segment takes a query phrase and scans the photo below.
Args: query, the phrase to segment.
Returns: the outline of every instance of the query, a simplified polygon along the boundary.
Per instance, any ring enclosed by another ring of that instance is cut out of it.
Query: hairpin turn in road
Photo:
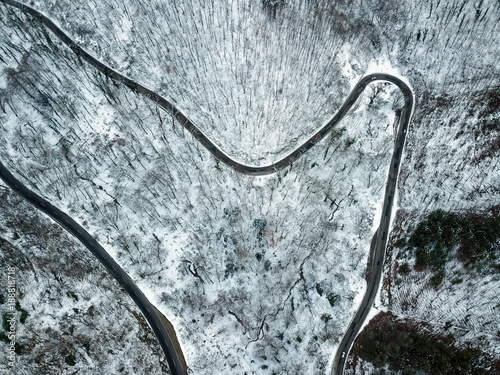
[[[414,96],[410,87],[401,79],[390,74],[376,73],[364,76],[353,89],[333,118],[300,146],[285,157],[269,165],[259,166],[246,165],[232,158],[225,153],[189,119],[167,100],[151,90],[123,75],[96,59],[82,48],[45,15],[31,7],[13,0],[0,0],[0,3],[8,4],[36,18],[51,31],[79,57],[113,80],[123,84],[135,92],[155,102],[180,122],[216,158],[238,172],[255,176],[272,174],[290,165],[327,135],[336,124],[343,119],[369,84],[376,81],[390,82],[400,89],[404,97],[404,106],[397,111],[396,120],[399,124],[387,181],[382,212],[379,227],[375,234],[371,255],[367,265],[368,273],[367,291],[355,316],[352,320],[334,358],[331,375],[341,375],[351,347],[368,315],[377,293],[381,281],[385,251],[399,172],[408,128],[414,109]],[[187,375],[187,366],[172,326],[160,312],[151,304],[133,281],[107,252],[89,233],[66,214],[27,188],[19,181],[0,162],[0,178],[10,187],[34,206],[52,218],[87,247],[125,289],[143,313],[158,339],[164,352],[173,375]]]

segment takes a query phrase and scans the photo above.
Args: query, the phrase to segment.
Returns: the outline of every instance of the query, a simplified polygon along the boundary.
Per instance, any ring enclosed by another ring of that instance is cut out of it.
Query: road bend
[[[404,106],[397,111],[396,119],[399,125],[387,181],[379,228],[376,232],[373,256],[369,260],[367,266],[369,276],[366,293],[358,310],[351,322],[334,358],[331,374],[343,374],[346,359],[353,343],[367,317],[379,288],[386,246],[400,166],[408,128],[414,109],[414,96],[412,90],[401,78],[385,73],[372,73],[361,78],[332,119],[287,156],[271,164],[260,166],[244,164],[230,157],[169,101],[153,91],[127,77],[96,59],[73,40],[45,15],[29,6],[13,0],[0,0],[0,2],[14,7],[34,17],[50,30],[80,58],[110,78],[125,85],[133,91],[151,100],[173,116],[178,121],[217,159],[240,173],[257,176],[275,173],[289,166],[328,134],[333,127],[344,118],[368,85],[373,82],[380,81],[392,83],[400,89],[404,97]],[[187,374],[187,367],[179,345],[172,328],[167,331],[162,323],[158,313],[131,279],[104,249],[86,231],[67,215],[27,188],[17,180],[12,175],[4,166],[0,164],[0,177],[15,191],[40,210],[52,218],[84,244],[108,270],[127,291],[141,310],[155,333],[165,354],[172,374]]]
[[[162,323],[163,316],[149,301],[138,287],[128,275],[106,251],[88,232],[69,216],[29,189],[12,175],[2,163],[0,163],[0,177],[12,190],[55,221],[62,227],[80,241],[99,261],[127,292],[140,309],[154,332],[166,357],[172,375],[187,375],[187,367],[176,336],[166,328]]]
[[[367,290],[355,316],[352,320],[341,342],[334,358],[331,373],[333,375],[339,375],[343,374],[345,365],[349,352],[369,313],[374,302],[381,281],[387,241],[393,205],[402,156],[405,143],[408,126],[411,119],[413,108],[413,95],[409,92],[408,103],[403,109],[401,114],[395,118],[399,123],[397,134],[395,140],[394,149],[389,170],[380,222],[379,226],[375,234],[375,242],[372,256],[368,258],[367,269],[368,277]]]

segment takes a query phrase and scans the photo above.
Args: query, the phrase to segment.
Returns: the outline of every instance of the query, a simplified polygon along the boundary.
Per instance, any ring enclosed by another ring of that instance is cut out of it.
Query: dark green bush
[[[20,319],[20,323],[24,324],[26,320],[29,315],[28,311],[27,311],[23,309],[21,311]]]
[[[316,289],[317,293],[321,296],[323,295],[324,291],[321,285],[322,284],[317,283],[316,285]]]
[[[416,268],[431,268],[436,273],[431,280],[431,284],[437,286],[442,282],[445,276],[445,266],[453,250],[457,249],[457,256],[468,266],[474,266],[481,262],[492,262],[499,258],[498,242],[500,238],[500,215],[482,216],[475,214],[461,215],[454,213],[448,213],[442,210],[438,210],[429,214],[427,218],[419,223],[417,227],[408,240],[408,246],[416,250]]]
[[[10,340],[6,334],[2,331],[0,331],[0,341],[2,341],[6,343],[10,343]]]
[[[67,354],[64,359],[65,359],[65,363],[69,365],[70,366],[74,366],[76,363],[76,358],[74,354],[72,353],[68,354]]]
[[[9,332],[10,328],[10,324],[8,320],[12,317],[9,314],[5,313],[3,313],[2,318],[2,322],[3,330],[7,332]]]
[[[340,296],[333,293],[329,293],[327,297],[328,300],[331,306],[334,307],[340,298]]]
[[[410,271],[410,265],[409,267],[408,263],[404,263],[399,266],[398,270],[400,274],[408,274]]]
[[[321,319],[325,324],[332,319],[332,316],[329,314],[322,314]]]

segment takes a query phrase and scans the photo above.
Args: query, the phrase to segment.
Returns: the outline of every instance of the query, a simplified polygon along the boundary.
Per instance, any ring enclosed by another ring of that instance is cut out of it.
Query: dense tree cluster
[[[500,265],[498,261],[500,254],[500,217],[498,207],[491,210],[491,216],[483,216],[476,214],[461,214],[436,210],[429,214],[426,219],[420,222],[409,238],[408,247],[416,249],[416,267],[429,267],[433,269],[435,274],[431,280],[432,285],[440,285],[445,275],[445,265],[455,249],[459,258],[468,266],[486,263],[494,270],[500,270]]]
[[[486,158],[494,158],[500,154],[500,87],[496,86],[485,90],[469,107],[469,115],[474,115],[477,111],[477,125],[474,131],[474,136],[478,144],[478,155],[473,159],[477,162]]]
[[[472,347],[459,348],[454,345],[453,337],[440,336],[431,333],[410,320],[399,320],[390,313],[381,313],[373,320],[361,334],[356,345],[356,350],[362,359],[371,363],[379,369],[388,366],[389,370],[405,375],[413,375],[418,373],[427,374],[454,375],[462,375],[497,374],[500,362],[495,363],[479,349]]]
[[[377,84],[356,106],[339,128],[291,167],[273,177],[256,179],[239,176],[214,159],[172,118],[141,97],[97,73],[31,18],[0,4],[0,46],[5,67],[1,72],[0,97],[0,157],[24,182],[91,228],[130,274],[156,293],[163,309],[178,317],[176,327],[189,346],[191,367],[194,373],[247,371],[252,367],[278,373],[308,373],[325,370],[330,349],[346,327],[359,287],[378,198],[383,194],[388,160],[393,147],[391,121],[394,109],[400,108],[401,98],[395,97],[389,111],[390,88]],[[489,148],[494,114],[487,113],[483,129],[472,140],[477,122],[457,118],[469,97],[479,98],[485,87],[492,89],[487,108],[495,109],[498,83],[498,53],[491,48],[497,34],[498,3],[451,1],[357,2],[254,0],[184,2],[103,0],[99,1],[41,0],[35,6],[62,25],[81,45],[105,63],[166,96],[230,155],[258,165],[274,160],[299,145],[301,139],[329,120],[356,80],[372,68],[396,70],[414,86],[418,103],[399,182],[401,207],[434,209],[439,199],[452,207],[457,202],[474,205],[478,196],[491,201],[498,192],[498,160],[481,156],[483,140]],[[82,291],[59,288],[65,303],[86,304]],[[107,310],[97,305],[79,309],[78,318],[106,317]],[[57,359],[62,365],[82,362],[78,351],[71,347]],[[50,279],[58,269],[46,257],[38,263],[39,272]],[[26,325],[34,321],[33,309],[29,309]],[[18,264],[30,270],[21,256]]]

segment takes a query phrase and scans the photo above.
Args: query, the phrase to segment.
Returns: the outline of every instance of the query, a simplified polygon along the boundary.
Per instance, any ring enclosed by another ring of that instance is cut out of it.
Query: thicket
[[[500,150],[500,87],[495,87],[485,91],[483,95],[479,97],[477,102],[472,103],[469,113],[474,115],[476,106],[481,106],[482,108],[478,112],[478,117],[479,121],[474,131],[475,142],[479,144],[478,150],[480,151],[477,157],[480,160],[488,157],[491,158],[497,157]],[[482,139],[485,141],[480,142]]]
[[[500,217],[498,210],[492,209],[492,213],[496,211],[496,214],[485,216],[474,214],[461,215],[456,213],[451,213],[440,210],[430,213],[427,218],[419,223],[409,239],[407,246],[416,250],[416,268],[431,268],[435,273],[431,280],[432,285],[439,285],[444,278],[446,264],[456,249],[456,254],[460,260],[464,262],[467,267],[477,266],[478,269],[486,265],[495,272],[500,271],[499,257],[500,253]]]
[[[379,368],[388,366],[390,370],[405,375],[421,373],[428,374],[493,374],[498,373],[498,364],[479,349],[471,347],[459,348],[454,345],[454,340],[452,336],[439,336],[426,332],[414,322],[398,320],[395,316],[390,313],[379,314],[361,334],[356,349],[359,357]]]

